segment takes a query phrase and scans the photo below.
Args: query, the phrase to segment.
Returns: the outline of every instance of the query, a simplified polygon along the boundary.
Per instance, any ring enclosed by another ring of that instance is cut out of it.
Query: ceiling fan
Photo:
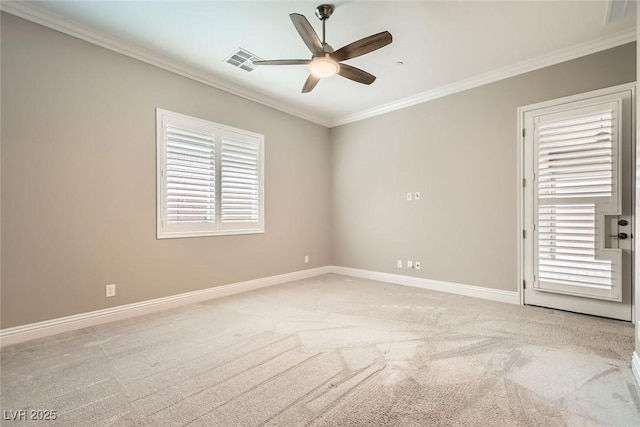
[[[312,53],[312,59],[293,59],[254,61],[254,65],[307,65],[310,73],[302,89],[302,93],[310,92],[322,78],[330,77],[336,74],[359,83],[368,85],[374,82],[376,77],[362,70],[341,62],[371,52],[390,44],[393,36],[387,31],[369,36],[349,44],[335,51],[325,40],[325,24],[335,9],[329,4],[322,4],[315,9],[315,14],[322,22],[322,42],[304,15],[293,13],[289,15],[295,27],[303,41]]]

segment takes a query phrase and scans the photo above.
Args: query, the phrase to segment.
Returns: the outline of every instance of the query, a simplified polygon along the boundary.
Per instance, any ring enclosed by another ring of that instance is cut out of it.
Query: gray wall
[[[636,46],[632,43],[613,49],[487,85],[370,119],[332,129],[333,201],[333,264],[343,266],[513,291],[517,290],[517,242],[516,237],[517,199],[517,107],[636,80]],[[396,268],[396,259],[421,261],[421,271]],[[406,202],[406,192],[421,192],[421,201]]]
[[[256,278],[330,264],[330,142],[328,129],[257,104],[3,13],[1,26],[2,96],[2,255],[1,324],[4,328]],[[167,109],[265,135],[266,165],[266,234],[255,235],[155,240],[156,190],[155,107]],[[104,285],[117,283],[117,297],[105,299]],[[310,255],[311,262],[304,265],[304,255]]]
[[[332,264],[516,291],[516,108],[523,105],[636,80],[635,48],[632,44],[352,124],[330,130],[8,15],[2,14],[2,59],[1,260],[1,329],[9,327],[261,277]],[[155,240],[155,106],[264,134],[266,139],[266,233],[261,235]],[[422,271],[395,269],[396,259],[422,261]],[[104,284],[117,283],[117,297],[104,299]],[[421,191],[421,201],[405,202],[406,192]],[[311,264],[302,263],[306,254],[311,256]]]

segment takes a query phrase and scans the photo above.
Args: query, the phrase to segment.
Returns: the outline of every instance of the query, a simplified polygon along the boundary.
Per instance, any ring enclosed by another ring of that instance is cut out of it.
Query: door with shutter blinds
[[[633,226],[632,203],[633,164],[631,100],[632,88],[622,91],[604,94],[600,91],[569,101],[563,100],[522,108],[524,171],[524,224],[522,241],[524,249],[524,303],[631,321],[632,235]]]

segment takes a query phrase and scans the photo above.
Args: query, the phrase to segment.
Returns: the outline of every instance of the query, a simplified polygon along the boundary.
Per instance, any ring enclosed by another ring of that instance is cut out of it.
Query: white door
[[[632,317],[632,282],[633,258],[632,254],[634,153],[632,133],[633,129],[631,103],[634,87],[627,85],[526,107],[519,109],[523,132],[523,237],[523,303],[630,321]]]

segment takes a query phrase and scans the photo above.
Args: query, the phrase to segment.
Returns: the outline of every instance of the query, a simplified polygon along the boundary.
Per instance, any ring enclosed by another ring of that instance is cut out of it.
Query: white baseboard
[[[638,386],[640,389],[640,357],[637,351],[633,353],[632,360],[632,371],[633,373]]]
[[[519,292],[501,290],[394,274],[336,266],[326,266],[215,287],[101,310],[0,330],[0,347],[102,324],[189,304],[236,294],[271,286],[332,273],[408,286],[520,305]],[[635,351],[632,358],[632,372],[640,388],[640,356]]]
[[[189,304],[222,297],[289,282],[331,273],[380,281],[485,299],[514,304],[519,304],[519,296],[517,292],[500,290],[393,274],[336,266],[327,266],[215,287],[136,303],[29,324],[0,330],[0,347],[115,321]]]
[[[332,266],[331,271],[337,274],[386,282],[455,294],[508,303],[515,304],[520,304],[520,298],[518,292],[512,291],[507,291],[462,284],[434,280],[394,274],[365,270],[336,266]]]
[[[326,266],[242,282],[214,287],[206,289],[131,304],[39,322],[0,330],[0,347],[88,327],[159,311],[175,307],[231,295],[266,287],[331,273],[333,268]]]

